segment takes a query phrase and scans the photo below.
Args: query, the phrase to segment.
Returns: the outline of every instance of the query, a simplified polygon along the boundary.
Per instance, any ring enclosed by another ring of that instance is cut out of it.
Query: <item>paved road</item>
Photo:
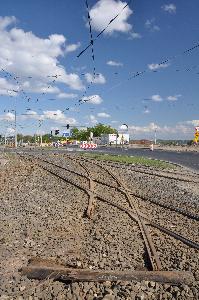
[[[98,150],[97,151],[105,153],[119,154],[121,155],[123,154],[131,156],[141,156],[158,159],[164,160],[183,165],[183,166],[191,168],[199,172],[199,152],[180,152],[172,151],[154,150],[153,152],[148,149],[133,149],[123,150],[120,148],[112,148],[110,147],[105,149],[103,148],[98,148]]]

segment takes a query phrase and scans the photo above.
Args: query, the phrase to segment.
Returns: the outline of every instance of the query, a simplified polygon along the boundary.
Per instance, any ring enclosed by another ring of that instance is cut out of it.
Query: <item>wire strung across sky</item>
[[[151,70],[148,66],[145,70],[134,72],[133,75],[122,81],[121,81],[115,85],[104,91],[103,92],[103,93],[108,92],[116,88],[129,81],[147,73],[153,73],[160,72],[160,70]],[[167,58],[159,63],[155,64],[159,67],[160,67],[167,64],[172,60],[176,59],[178,57],[189,54],[189,53],[198,48],[199,48],[199,44],[196,44],[196,45],[181,52],[168,58]],[[78,100],[83,103],[83,102],[87,102],[98,96],[96,95],[93,96],[89,97],[88,96],[88,100],[82,100],[84,99]],[[176,69],[175,72],[182,71],[183,70]],[[191,69],[186,69],[183,71],[191,71]],[[101,95],[100,96],[103,94],[101,93],[97,95]],[[195,68],[196,65],[192,67],[193,68]],[[197,72],[196,74],[198,74]]]
[[[34,99],[33,98],[29,96],[23,88],[22,89],[23,84],[21,83],[20,82],[20,76],[16,76],[16,74],[12,74],[9,72],[4,68],[3,68],[0,70],[6,74],[3,77],[7,79],[8,81],[10,80],[14,80],[14,81],[17,85],[15,89],[7,89],[7,91],[8,95],[12,98],[13,97],[17,95],[15,94],[22,94],[21,98],[25,100],[27,100],[27,102],[29,102]],[[62,75],[58,75],[56,74],[54,75],[49,75],[45,77],[49,78],[53,78],[53,80],[49,82],[54,83],[55,83],[57,78]],[[40,93],[40,97],[37,97],[35,103],[39,102],[40,99],[41,101],[41,96],[45,96],[47,92],[48,91]],[[33,79],[33,76],[23,76],[23,78],[32,79]],[[51,86],[49,83],[46,88],[46,90],[49,90]],[[48,99],[51,100],[53,99]],[[2,96],[1,94],[0,96]]]
[[[133,0],[129,0],[131,1],[128,1],[126,5],[124,5],[124,6],[118,14],[110,20],[106,27],[103,28],[99,33],[92,41],[92,43],[90,40],[90,42],[77,56],[78,59],[83,53],[86,53],[84,52],[88,50],[86,49],[89,49],[93,44],[107,29],[112,23],[113,21],[114,23],[115,19],[117,19],[120,14],[124,11],[124,9],[128,7],[132,1]]]
[[[91,19],[89,11],[88,1],[86,0],[85,3],[86,3],[87,11],[87,15],[89,27],[90,37],[90,41],[92,54],[93,66],[93,77],[95,78],[96,69],[95,66],[95,60],[94,49],[94,45],[93,36],[92,32]]]
[[[78,104],[79,106],[85,102],[89,101],[89,99],[85,99],[87,94],[95,80],[96,76],[98,76],[101,74],[96,73],[95,61],[94,48],[94,43],[92,30],[91,21],[91,17],[90,17],[88,1],[86,0],[85,2],[87,10],[87,15],[89,27],[90,39],[90,43],[92,47],[92,55],[91,55],[93,63],[93,75],[82,96],[78,101]],[[81,74],[85,76],[87,74]],[[77,105],[76,103],[75,106]]]
[[[109,91],[115,88],[120,86],[124,83],[133,79],[137,78],[137,77],[145,74],[148,73],[160,72],[160,70],[151,70],[148,66],[145,70],[134,72],[133,75],[132,75],[126,79],[122,81],[107,90]],[[198,48],[199,48],[199,44],[196,44],[196,45],[179,53],[168,58],[164,60],[159,63],[157,63],[157,66],[160,67],[167,64],[171,61],[177,58],[178,57],[188,54],[194,50]]]
[[[89,9],[88,1],[86,0],[85,1],[85,2],[87,10],[87,15],[89,27],[90,38],[91,50],[92,55],[91,55],[93,63],[93,75],[90,82],[86,88],[80,100],[79,101],[78,105],[81,105],[83,100],[85,102],[88,100],[83,98],[87,97],[86,96],[88,91],[94,82],[96,77],[97,76],[100,74],[96,74],[95,60],[94,47],[93,33],[92,32],[91,19]]]
[[[149,73],[160,72],[160,70],[150,70],[148,68],[142,71],[133,72],[135,73],[125,80],[118,83],[117,85],[113,86],[104,92],[110,91],[113,89],[130,80],[149,72]],[[173,55],[173,56],[166,59],[161,62],[156,64],[157,66],[161,66],[167,64],[172,60],[175,59],[180,56],[189,54],[190,53],[194,50],[198,48],[199,48],[199,44],[196,44],[196,45],[179,53],[180,54]],[[13,75],[4,68],[3,70],[3,68],[0,70],[5,73],[5,76],[3,76],[9,80],[13,79],[19,87],[20,86],[20,82],[19,81],[20,77],[13,74]],[[30,99],[31,99],[23,89],[16,90],[12,89],[14,90],[7,90],[7,92],[18,93],[22,92],[23,96],[24,94],[24,99],[28,101],[29,103]],[[88,102],[100,95],[94,95],[86,98],[88,98],[89,99],[84,99],[78,100],[79,104],[80,105],[84,103],[84,102]],[[197,67],[198,65],[191,66],[193,67],[182,69],[177,69],[175,70],[176,72],[183,71],[189,72]],[[62,75],[49,75],[46,77],[51,77],[56,78]],[[69,109],[71,108],[67,108],[62,111],[64,112]],[[32,76],[28,76],[27,78],[33,78]],[[8,96],[12,97],[15,95],[10,95]],[[42,93],[43,96],[47,93]],[[55,83],[55,79],[54,78],[53,83]],[[55,99],[50,99],[53,100]]]

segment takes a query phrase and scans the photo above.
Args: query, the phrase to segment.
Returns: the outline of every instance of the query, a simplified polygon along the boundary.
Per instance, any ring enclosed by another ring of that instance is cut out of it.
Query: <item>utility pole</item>
[[[15,148],[17,148],[17,119],[16,108],[16,104],[15,106]]]
[[[42,148],[42,142],[43,144],[42,137],[42,133],[41,131],[40,140],[40,145]]]
[[[122,148],[122,152],[124,149],[124,140],[123,133],[121,138]]]
[[[42,130],[40,129],[40,145],[42,148]],[[40,127],[41,129],[42,124],[42,120],[40,118],[39,123],[39,129]]]
[[[157,135],[156,137],[157,129],[158,128],[155,128],[154,135],[154,142],[155,146],[157,142]]]
[[[5,147],[6,146],[7,140],[6,133],[5,131],[4,142]]]

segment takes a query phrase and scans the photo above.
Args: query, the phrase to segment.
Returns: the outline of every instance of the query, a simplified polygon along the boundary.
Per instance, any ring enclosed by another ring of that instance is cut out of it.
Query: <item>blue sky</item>
[[[66,124],[73,126],[92,126],[99,122],[118,128],[124,123],[128,124],[131,136],[135,138],[151,138],[156,128],[159,138],[193,138],[194,126],[199,125],[198,105],[199,57],[199,47],[185,53],[183,52],[199,44],[198,30],[199,26],[198,16],[199,4],[197,0],[187,1],[183,0],[179,1],[154,0],[133,1],[124,9],[126,2],[117,0],[88,0],[92,32],[94,38],[105,27],[114,16],[121,12],[119,16],[95,42],[93,47],[95,58],[94,63],[92,58],[91,47],[78,58],[76,57],[90,41],[89,29],[85,1],[48,0],[22,1],[7,0],[1,3],[0,28],[0,133],[12,133],[15,104],[17,113],[18,132],[25,134],[39,131],[48,132],[53,129],[63,130]],[[146,71],[138,76],[134,74],[142,71]],[[93,76],[94,66],[97,74]],[[168,62],[160,63],[169,58]]]

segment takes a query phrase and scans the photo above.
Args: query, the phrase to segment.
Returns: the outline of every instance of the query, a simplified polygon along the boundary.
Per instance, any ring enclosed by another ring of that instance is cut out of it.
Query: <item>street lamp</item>
[[[157,142],[157,129],[159,128],[155,127],[154,130],[154,142],[155,146]]]

